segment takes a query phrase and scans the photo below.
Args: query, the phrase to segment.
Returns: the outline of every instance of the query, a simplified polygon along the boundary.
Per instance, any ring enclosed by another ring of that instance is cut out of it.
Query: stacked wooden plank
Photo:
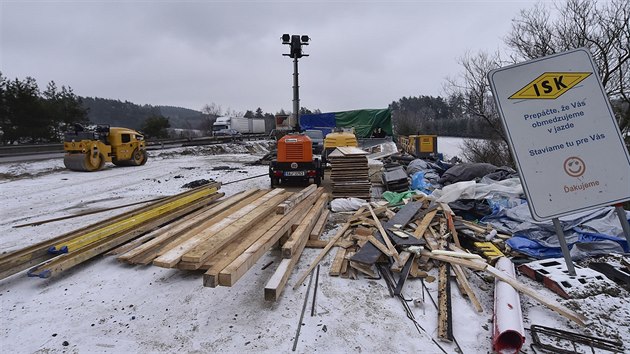
[[[283,258],[274,274],[265,286],[264,293],[265,299],[271,301],[277,300],[282,292],[305,247],[316,224],[327,204],[328,196],[326,193],[322,193],[317,199],[314,205],[306,210],[306,215],[291,234],[282,247],[282,254]]]
[[[255,235],[255,241],[249,245],[241,252],[226,254],[227,257],[204,274],[204,285],[213,287],[218,285],[225,286],[232,286],[267,252],[278,242],[285,244],[290,241],[299,230],[294,227],[302,222],[315,222],[318,220],[311,220],[312,214],[307,213],[322,195],[324,188],[318,188],[301,202],[292,210],[286,214],[277,214],[273,217],[278,221],[268,220],[263,224],[256,227]],[[291,256],[299,257],[303,249],[295,248]]]
[[[215,203],[224,194],[216,192],[221,184],[211,184],[168,198],[53,239],[0,257],[0,276],[5,277],[36,264],[40,264],[28,272],[30,276],[49,277],[100,254],[116,255],[121,262],[187,270],[205,270],[203,281],[204,286],[233,286],[267,252],[275,245],[281,244],[283,258],[276,272],[264,289],[265,299],[277,300],[308,241],[317,242],[328,218],[328,195],[315,186],[310,186],[297,193],[289,193],[282,189],[266,190],[247,190]]]
[[[267,252],[276,244],[283,244],[283,258],[274,276],[265,289],[265,298],[269,300],[277,300],[283,289],[308,240],[318,238],[328,215],[326,207],[329,196],[316,186],[310,186],[297,193],[287,193],[283,189],[265,190],[249,190],[231,197],[222,202],[146,235],[131,248],[126,249],[117,257],[121,261],[132,264],[151,264],[162,267],[189,270],[200,269],[204,270],[203,283],[206,287],[233,286]]]
[[[367,153],[360,149],[353,147],[341,147],[336,149],[328,155],[331,167],[332,194],[333,198],[343,198],[352,197],[370,200],[370,192],[371,184],[368,173],[369,171]]]
[[[205,206],[224,195],[216,192],[220,185],[215,183],[206,185],[171,197],[165,198],[153,203],[105,220],[5,255],[0,258],[0,279],[36,265],[28,271],[28,276],[47,278],[77,265],[100,254],[104,253],[159,226],[191,213]]]

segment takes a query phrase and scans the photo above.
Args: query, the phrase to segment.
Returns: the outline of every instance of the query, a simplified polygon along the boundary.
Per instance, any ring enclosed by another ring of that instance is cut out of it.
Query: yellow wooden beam
[[[79,236],[67,242],[52,246],[49,250],[50,253],[68,253],[74,251],[98,241],[110,235],[128,230],[177,208],[209,195],[217,192],[217,188],[207,188],[199,191],[193,194],[179,198],[175,200],[155,208],[151,208],[139,214],[129,218],[121,220],[115,223]]]

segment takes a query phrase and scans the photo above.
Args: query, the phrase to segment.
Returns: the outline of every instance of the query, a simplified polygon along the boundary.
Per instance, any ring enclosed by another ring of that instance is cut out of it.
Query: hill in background
[[[163,116],[169,118],[170,123],[172,128],[191,129],[196,129],[201,128],[204,116],[201,112],[186,108],[169,106],[139,105],[131,102],[93,97],[82,97],[82,104],[84,108],[88,110],[88,117],[91,123],[98,124],[108,124],[112,126],[119,126],[126,127],[138,130],[147,118],[153,116]]]

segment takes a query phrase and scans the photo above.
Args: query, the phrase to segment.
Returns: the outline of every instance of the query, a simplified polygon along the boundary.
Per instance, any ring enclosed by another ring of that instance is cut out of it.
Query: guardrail
[[[20,155],[39,154],[55,152],[63,152],[63,144],[23,144],[19,145],[0,146],[0,156],[13,156]]]
[[[236,141],[266,140],[270,137],[266,134],[245,134],[238,137],[225,136],[207,137],[171,139],[166,139],[146,140],[147,149],[152,150],[169,147],[207,145]],[[39,154],[59,152],[63,152],[63,144],[58,143],[54,144],[25,144],[0,146],[0,157]]]

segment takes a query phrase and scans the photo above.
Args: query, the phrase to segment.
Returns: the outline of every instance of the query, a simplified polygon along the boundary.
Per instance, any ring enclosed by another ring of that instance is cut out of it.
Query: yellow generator
[[[64,137],[64,164],[68,169],[76,171],[88,171],[88,172],[100,170],[106,162],[111,162],[116,165],[121,166],[135,166],[144,165],[147,160],[147,156],[144,138],[141,134],[134,130],[126,128],[110,127],[107,125],[98,125],[94,131],[87,131],[79,125],[75,125],[75,131],[66,133]]]
[[[401,136],[399,139],[399,143],[403,151],[417,158],[423,158],[436,157],[438,153],[437,146],[437,135],[411,135],[409,136]]]
[[[327,134],[324,140],[324,148],[322,154],[322,159],[324,166],[326,165],[327,155],[333,151],[338,147],[358,147],[358,142],[356,137],[354,133],[347,131],[338,131]]]

